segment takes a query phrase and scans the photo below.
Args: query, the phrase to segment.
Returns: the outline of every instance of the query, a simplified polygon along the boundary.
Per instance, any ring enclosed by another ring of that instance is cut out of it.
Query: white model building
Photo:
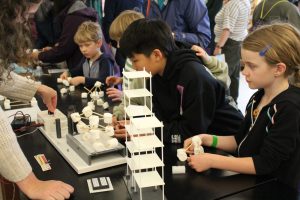
[[[128,88],[123,88],[124,96],[125,120],[125,125],[127,137],[126,138],[126,148],[127,170],[125,181],[132,199],[164,199],[164,182],[163,141],[163,123],[156,118],[152,111],[152,92],[151,81],[152,75],[145,71],[123,72],[124,81],[127,81]],[[130,85],[132,80],[138,78],[143,79],[144,83],[142,88],[137,88],[133,89]],[[131,105],[131,98],[144,98],[144,105]],[[161,140],[155,135],[155,128],[160,128],[161,132],[160,136]],[[150,92],[146,87],[146,80],[150,78]],[[161,157],[157,156],[156,149],[161,147]],[[150,106],[146,106],[146,98],[150,98]],[[157,172],[160,171],[161,175]]]

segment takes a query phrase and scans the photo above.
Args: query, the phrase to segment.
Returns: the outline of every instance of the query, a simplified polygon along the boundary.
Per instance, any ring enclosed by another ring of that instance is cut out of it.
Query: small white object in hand
[[[74,112],[76,113],[73,113],[70,115],[73,122],[76,123],[80,121],[81,119],[81,117],[79,113],[78,112]]]
[[[114,134],[114,130],[113,126],[106,126],[105,128],[105,132],[108,136],[112,137]]]
[[[69,81],[67,80],[63,80],[63,82],[62,82],[65,86],[69,86]]]
[[[83,108],[82,112],[85,116],[86,117],[90,117],[93,113],[92,109],[90,108],[92,107],[87,106]]]
[[[181,148],[182,149],[177,149],[177,156],[180,161],[186,161],[187,159],[187,155],[185,149]]]
[[[103,114],[104,122],[104,123],[109,124],[113,123],[112,122],[112,118],[114,116],[110,113],[105,113]]]
[[[84,93],[81,93],[81,98],[87,98],[87,94],[88,95],[86,92],[82,92]]]
[[[57,78],[57,83],[62,83],[63,81],[63,79],[59,78]]]

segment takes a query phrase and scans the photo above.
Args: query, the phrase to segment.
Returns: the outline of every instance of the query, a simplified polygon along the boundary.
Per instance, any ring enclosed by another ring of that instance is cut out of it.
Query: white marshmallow
[[[0,101],[2,101],[6,98],[4,96],[0,95]]]
[[[99,142],[94,142],[92,146],[93,146],[94,149],[98,152],[104,149],[104,147],[103,143]]]
[[[71,81],[72,77],[68,77],[67,80],[69,83]]]
[[[4,102],[4,108],[7,109],[11,109],[11,107],[10,102]]]
[[[197,155],[205,153],[204,152],[204,148],[201,146],[197,146],[199,147],[194,147],[194,155]]]
[[[107,141],[108,148],[109,147],[110,148],[114,148],[118,146],[118,140],[115,138],[113,138]]]
[[[177,149],[177,156],[180,161],[186,161],[187,159],[187,155],[185,149],[181,148],[182,149]]]
[[[78,133],[83,134],[89,131],[89,128],[84,122],[80,121],[76,124],[76,126]]]
[[[87,98],[87,94],[88,95],[86,92],[82,92],[84,93],[81,93],[81,98]]]
[[[68,90],[65,88],[61,88],[60,91],[61,94],[63,94],[67,93]]]
[[[96,87],[101,87],[102,83],[100,81],[96,81],[94,85]]]
[[[100,119],[99,120],[99,116],[93,115],[92,114],[89,118],[89,124],[91,129],[94,129],[98,128]]]
[[[63,79],[59,78],[57,78],[57,83],[62,83],[63,81]]]
[[[186,169],[185,166],[172,166],[172,174],[185,174],[186,173]]]
[[[33,49],[32,52],[35,53],[40,51],[37,49]]]
[[[106,126],[105,128],[105,132],[108,136],[112,137],[114,134],[114,130],[113,126]]]
[[[75,91],[75,86],[73,85],[72,84],[69,88],[69,89],[71,92]]]
[[[93,110],[95,110],[95,106],[94,102],[88,102],[88,106]]]
[[[104,122],[104,123],[109,124],[113,123],[112,122],[112,118],[114,116],[110,113],[105,113],[103,114]]]
[[[101,91],[98,93],[100,98],[102,98],[104,95],[104,91]]]
[[[100,106],[102,106],[104,102],[103,101],[102,99],[98,99],[97,101],[97,105]]]
[[[12,102],[8,99],[5,99],[4,102],[4,104],[10,104]]]
[[[192,138],[192,142],[194,146],[201,146],[202,145],[202,141],[200,137],[198,136],[193,136]]]
[[[74,112],[76,113],[73,113],[70,115],[73,122],[76,123],[80,121],[81,119],[81,117],[79,113],[78,112]]]
[[[68,80],[63,80],[62,82],[65,86],[69,86],[69,84]]]
[[[91,108],[92,107],[87,106],[83,108],[82,112],[85,116],[86,117],[90,117],[91,116],[93,112]]]
[[[103,106],[103,109],[108,109],[109,108],[109,104],[106,102],[104,102],[102,106]]]

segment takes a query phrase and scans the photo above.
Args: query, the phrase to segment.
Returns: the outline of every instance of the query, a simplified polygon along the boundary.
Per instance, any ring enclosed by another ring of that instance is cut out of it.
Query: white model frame
[[[129,179],[128,183],[134,192],[137,192],[137,188],[139,188],[139,199],[143,200],[143,189],[151,187],[158,188],[158,185],[162,187],[161,199],[164,199],[164,178],[163,135],[163,123],[156,118],[152,111],[152,77],[151,73],[146,72],[145,69],[143,71],[123,72],[124,84],[126,80],[128,87],[123,89],[124,95],[125,122],[126,136],[126,150],[127,168],[126,175]],[[131,89],[131,80],[138,78],[143,79],[143,88]],[[131,105],[131,98],[144,98],[144,105]],[[161,140],[155,135],[155,128],[160,128],[161,135],[160,133]],[[150,92],[146,87],[146,79],[150,79]],[[161,148],[161,158],[157,155],[155,149],[157,148]],[[147,108],[146,99],[150,97],[150,107]],[[161,168],[162,175],[160,175],[156,169]]]

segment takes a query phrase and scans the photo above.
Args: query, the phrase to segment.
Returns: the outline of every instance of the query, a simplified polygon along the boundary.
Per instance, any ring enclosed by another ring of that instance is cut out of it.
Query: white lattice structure
[[[151,81],[152,75],[145,71],[123,72],[124,81],[127,81],[128,87],[124,89],[125,126],[127,135],[126,140],[127,175],[125,179],[126,184],[133,199],[164,199],[164,181],[163,142],[155,135],[155,128],[160,128],[161,132],[160,137],[163,141],[163,123],[156,118],[152,111],[152,90]],[[130,84],[133,79],[139,79],[143,79],[144,84],[142,88],[137,88],[133,89]],[[133,98],[143,98],[143,105],[132,105],[131,100]],[[147,79],[150,79],[150,92],[146,87],[146,83]],[[161,157],[157,156],[156,149],[161,147]],[[150,98],[150,105],[147,106],[147,98]],[[161,169],[161,176],[158,172],[158,169]],[[161,191],[159,187],[159,186],[161,186]]]

